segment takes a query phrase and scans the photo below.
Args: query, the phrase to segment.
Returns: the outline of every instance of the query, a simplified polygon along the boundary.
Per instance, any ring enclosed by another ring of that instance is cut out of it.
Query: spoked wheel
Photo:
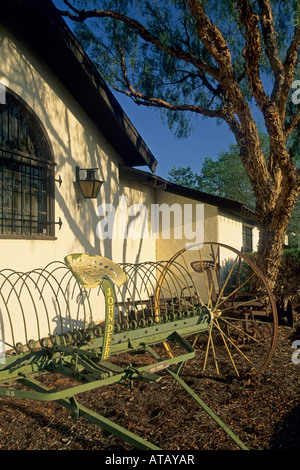
[[[234,376],[243,377],[257,374],[267,367],[272,357],[276,343],[278,324],[275,300],[264,276],[250,257],[229,246],[217,243],[204,243],[178,252],[171,258],[167,265],[167,269],[172,270],[179,263],[187,270],[193,280],[194,300],[198,299],[199,305],[206,305],[209,317],[207,328],[204,332],[199,333],[196,339],[191,339],[199,352],[202,373],[209,376],[230,377]],[[162,291],[165,276],[161,276],[159,283]],[[183,290],[181,296],[185,295]]]

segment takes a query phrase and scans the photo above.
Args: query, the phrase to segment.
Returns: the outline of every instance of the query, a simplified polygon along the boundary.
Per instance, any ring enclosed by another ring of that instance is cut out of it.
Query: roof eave
[[[151,173],[137,169],[124,166],[119,167],[121,177],[125,177],[134,181],[160,190],[164,190],[168,192],[195,200],[204,203],[216,206],[247,221],[257,224],[257,219],[253,210],[249,208],[244,204],[238,201],[206,193],[170,182],[156,175],[152,175]]]
[[[155,172],[157,161],[136,129],[104,81],[93,63],[88,57],[79,43],[53,4],[50,0],[8,0],[1,5],[1,19],[10,25],[12,29],[40,55],[80,105],[124,161],[131,166],[147,166],[151,171]]]

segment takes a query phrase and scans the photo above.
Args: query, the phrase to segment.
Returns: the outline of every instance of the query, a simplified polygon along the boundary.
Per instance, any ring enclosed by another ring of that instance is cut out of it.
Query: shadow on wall
[[[96,229],[98,221],[96,210],[98,201],[87,201],[82,209],[78,210],[75,192],[73,186],[75,179],[75,166],[99,168],[98,176],[104,183],[101,189],[101,202],[108,202],[116,207],[119,201],[120,189],[118,177],[118,171],[119,157],[109,144],[102,136],[81,108],[48,68],[33,56],[23,43],[19,42],[17,48],[14,42],[2,37],[1,41],[4,57],[10,59],[2,61],[2,80],[9,85],[12,90],[23,99],[40,119],[52,145],[52,152],[56,166],[56,176],[62,174],[63,183],[60,189],[56,184],[55,193],[56,211],[55,222],[60,215],[63,223],[61,233],[57,228],[56,232],[57,240],[55,249],[60,257],[80,247],[85,252],[102,255],[114,260],[112,241],[109,237],[101,241],[97,236]],[[118,262],[125,261],[127,254],[127,240],[120,241],[123,245]],[[136,240],[137,262],[141,252],[142,240]],[[45,257],[50,257],[50,253],[45,253]]]

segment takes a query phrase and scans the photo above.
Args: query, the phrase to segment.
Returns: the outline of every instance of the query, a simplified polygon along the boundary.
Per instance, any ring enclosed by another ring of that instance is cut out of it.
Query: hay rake
[[[99,255],[75,254],[67,256],[64,262],[53,262],[44,268],[22,273],[10,269],[0,270],[0,330],[5,351],[0,360],[0,396],[57,402],[70,410],[74,419],[84,417],[139,449],[160,449],[153,444],[80,404],[76,398],[78,394],[115,383],[132,384],[136,381],[159,382],[163,374],[168,373],[208,414],[241,449],[248,448],[186,383],[179,374],[186,362],[197,354],[199,361],[199,376],[245,377],[262,372],[270,362],[276,345],[277,329],[277,317],[275,301],[265,278],[250,258],[233,248],[217,243],[207,243],[181,250],[168,261],[118,265]],[[62,390],[47,389],[35,376],[54,371],[76,380],[78,384]],[[125,366],[118,365],[119,354],[143,352],[152,359],[142,366],[135,366],[128,362]],[[27,386],[25,390],[13,387],[15,381]]]

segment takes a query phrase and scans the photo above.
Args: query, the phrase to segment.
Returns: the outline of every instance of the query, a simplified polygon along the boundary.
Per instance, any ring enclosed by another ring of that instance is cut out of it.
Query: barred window
[[[6,103],[0,105],[0,155],[1,159],[0,170],[0,235],[12,236],[54,236],[54,164],[46,136],[38,120],[28,108],[12,94],[6,93]]]
[[[243,251],[247,253],[251,253],[253,250],[253,228],[249,226],[244,225],[243,228]]]

